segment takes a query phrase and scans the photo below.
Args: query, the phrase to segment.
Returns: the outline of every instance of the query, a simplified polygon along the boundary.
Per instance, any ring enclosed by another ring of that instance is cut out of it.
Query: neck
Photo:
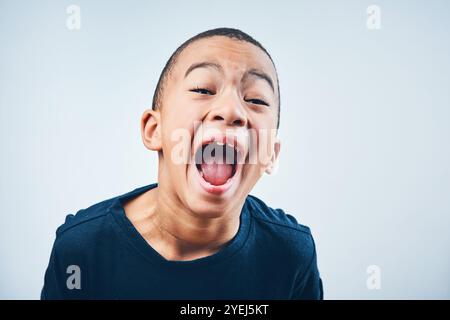
[[[137,198],[134,204],[129,203],[127,215],[137,229],[152,247],[168,260],[192,260],[207,256],[215,253],[235,236],[239,228],[239,219],[242,206],[229,212],[224,212],[222,216],[213,218],[199,216],[192,212],[182,204],[171,186],[160,181],[157,187]]]

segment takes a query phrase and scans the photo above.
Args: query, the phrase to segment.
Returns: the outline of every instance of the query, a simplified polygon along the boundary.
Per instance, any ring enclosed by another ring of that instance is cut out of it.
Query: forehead
[[[225,70],[229,71],[238,76],[251,69],[255,69],[263,71],[270,75],[275,84],[277,80],[275,67],[270,59],[264,51],[258,47],[248,42],[230,38],[223,36],[214,36],[198,40],[190,44],[182,51],[178,57],[173,70],[176,78],[187,70],[192,64],[202,62],[212,62],[221,65]]]

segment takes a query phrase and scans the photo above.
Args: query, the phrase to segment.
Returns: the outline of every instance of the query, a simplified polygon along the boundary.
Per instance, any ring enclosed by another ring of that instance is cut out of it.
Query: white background
[[[450,298],[450,61],[450,3],[446,1],[232,1],[8,1],[0,0],[0,136],[1,142],[0,179],[0,298],[38,298],[56,229],[68,214],[95,203],[156,181],[157,157],[145,149],[140,141],[139,120],[144,109],[150,107],[153,91],[162,68],[173,50],[186,39],[210,28],[226,26],[242,29],[260,41],[270,51],[279,71],[282,103],[280,136],[283,142],[279,170],[272,176],[263,178],[252,192],[273,207],[280,207],[311,228],[316,239],[319,266],[327,299],[351,299]],[[66,7],[72,4],[81,7],[81,30],[69,31],[66,26]],[[381,8],[381,30],[368,30],[366,8],[373,3]],[[366,285],[368,265],[378,265],[381,270],[381,290],[369,290]]]

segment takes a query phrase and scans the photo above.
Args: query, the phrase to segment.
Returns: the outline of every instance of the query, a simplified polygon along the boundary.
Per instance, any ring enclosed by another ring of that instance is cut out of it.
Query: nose
[[[228,96],[230,97],[222,97],[220,100],[216,100],[208,114],[206,120],[212,122],[222,122],[224,126],[235,127],[245,127],[247,124],[247,116],[244,108],[242,104],[237,97]]]

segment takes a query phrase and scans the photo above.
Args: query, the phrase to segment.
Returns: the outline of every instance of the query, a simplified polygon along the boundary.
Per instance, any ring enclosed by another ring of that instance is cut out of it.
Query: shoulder
[[[293,216],[284,212],[285,211],[279,208],[275,209],[268,206],[262,200],[252,195],[247,196],[247,200],[253,210],[251,210],[253,217],[263,222],[271,225],[275,227],[276,226],[281,229],[292,229],[297,231],[306,235],[311,235],[310,228],[297,222],[297,219]]]
[[[84,255],[92,249],[97,248],[102,245],[107,245],[108,240],[116,236],[117,231],[113,226],[111,216],[117,213],[117,210],[121,208],[121,200],[134,197],[156,186],[155,184],[145,186],[136,188],[128,192],[94,204],[84,209],[79,210],[76,214],[68,214],[63,224],[59,226],[56,232],[55,248],[56,252],[61,252],[74,255],[78,252]]]
[[[81,229],[87,229],[94,224],[100,220],[102,220],[107,213],[109,208],[117,198],[112,198],[92,205],[87,208],[79,210],[76,214],[70,214],[66,215],[64,223],[58,227],[56,233],[58,237],[71,232],[72,231],[77,231]]]
[[[115,231],[111,222],[108,216],[111,211],[111,207],[115,205],[120,196],[102,201],[80,210],[73,214],[66,215],[64,223],[57,228],[56,233],[56,237],[54,245],[55,254],[61,257],[72,257],[77,258],[86,256],[91,251],[112,237]]]
[[[276,209],[270,207],[257,197],[249,195],[246,200],[250,207],[250,211],[253,218],[256,230],[256,235],[261,241],[279,252],[289,256],[297,263],[301,262],[303,264],[308,261],[312,261],[315,255],[315,246],[313,237],[309,227],[299,223],[295,217],[290,214],[285,213],[284,210],[278,208]]]

